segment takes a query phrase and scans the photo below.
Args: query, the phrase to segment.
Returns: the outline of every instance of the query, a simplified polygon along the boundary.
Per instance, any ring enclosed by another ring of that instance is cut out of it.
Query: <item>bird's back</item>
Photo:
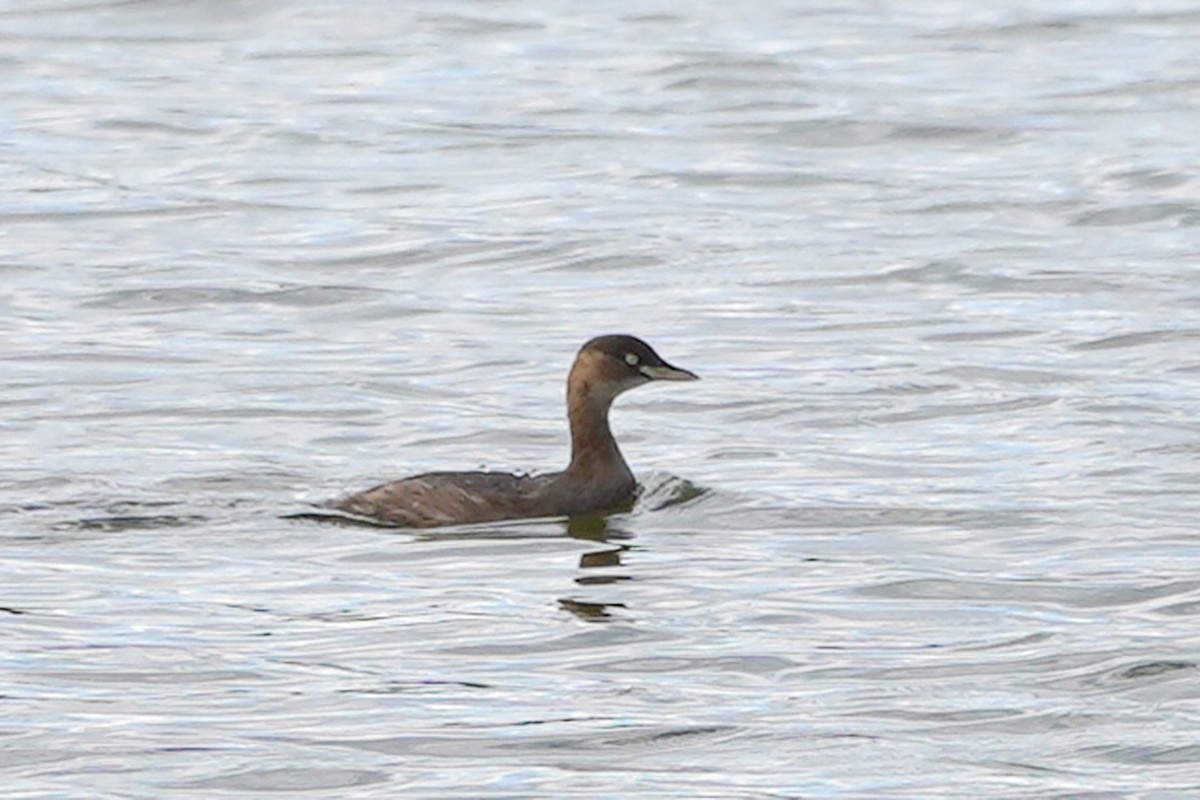
[[[531,516],[540,494],[553,476],[534,476],[495,472],[431,472],[380,485],[335,501],[331,506],[341,511],[375,519],[392,524],[414,527],[423,527],[491,521]]]

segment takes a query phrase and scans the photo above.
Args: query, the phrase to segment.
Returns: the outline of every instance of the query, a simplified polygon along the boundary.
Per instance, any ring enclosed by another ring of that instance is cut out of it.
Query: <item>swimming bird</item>
[[[486,471],[430,472],[383,484],[336,500],[330,505],[337,510],[396,526],[427,527],[537,517],[578,516],[615,510],[629,504],[636,496],[637,484],[611,432],[607,415],[614,400],[625,391],[652,381],[697,381],[697,374],[668,364],[645,342],[633,336],[620,334],[595,337],[582,346],[569,372],[567,382],[567,410],[571,439],[571,460],[563,471],[545,474],[525,475]]]

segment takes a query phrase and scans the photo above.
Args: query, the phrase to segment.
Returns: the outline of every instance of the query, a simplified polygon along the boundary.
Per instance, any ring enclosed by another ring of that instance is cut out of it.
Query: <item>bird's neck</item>
[[[610,472],[621,475],[628,475],[629,471],[610,429],[608,414],[613,398],[597,391],[587,383],[571,383],[568,389],[568,415],[571,438],[571,461],[567,471],[574,474],[592,474],[596,476]]]

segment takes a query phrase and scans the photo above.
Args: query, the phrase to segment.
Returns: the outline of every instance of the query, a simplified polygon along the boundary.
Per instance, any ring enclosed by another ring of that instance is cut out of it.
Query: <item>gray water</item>
[[[1200,166],[1200,9],[1186,2],[633,3],[9,1],[0,10],[0,775],[5,798],[619,798],[1182,798],[1200,795]],[[618,402],[613,425],[645,488],[637,507],[601,522],[537,521],[413,533],[286,518],[347,490],[426,469],[560,469],[566,456],[561,383],[576,349],[590,335],[635,332],[703,381],[641,389]]]

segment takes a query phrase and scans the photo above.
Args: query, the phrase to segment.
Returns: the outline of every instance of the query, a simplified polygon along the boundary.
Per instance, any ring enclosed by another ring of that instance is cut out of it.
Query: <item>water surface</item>
[[[1198,682],[1200,378],[1198,12],[1184,2],[952,3],[696,6],[453,3],[168,3],[60,1],[0,5],[0,170],[0,600],[3,781],[8,798],[317,797],[809,797],[1186,798],[1200,793]],[[620,400],[613,425],[646,490],[634,510],[599,521],[546,520],[413,533],[286,518],[345,490],[426,469],[559,469],[566,456],[561,383],[576,348],[592,334],[638,333],[702,382],[645,388]]]

